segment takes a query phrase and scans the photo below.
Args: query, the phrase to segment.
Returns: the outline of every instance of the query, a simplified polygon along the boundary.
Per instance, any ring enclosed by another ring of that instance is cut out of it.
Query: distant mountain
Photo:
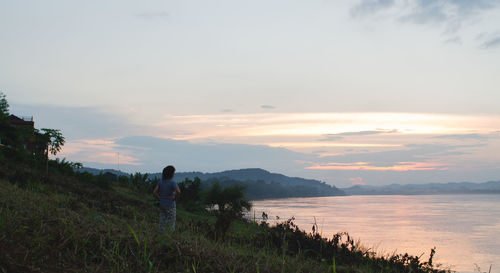
[[[457,183],[442,183],[416,184],[403,185],[397,184],[393,184],[385,186],[375,186],[359,185],[342,189],[347,195],[418,195],[441,194],[500,194],[500,181],[488,181],[490,182],[478,183],[463,182]]]
[[[246,194],[247,198],[254,200],[259,199],[297,197],[309,197],[330,196],[345,195],[345,193],[334,186],[329,185],[321,181],[296,177],[290,177],[283,175],[256,168],[248,168],[250,169],[231,170],[213,173],[191,172],[179,172],[175,174],[174,180],[179,183],[187,179],[193,180],[197,176],[202,182],[202,187],[206,188],[217,182],[223,187],[239,184],[245,185],[247,189]],[[108,172],[118,176],[122,175],[129,176],[130,174],[111,169],[104,169],[86,168],[79,169],[82,172],[88,172],[96,175]],[[161,173],[148,173],[149,179],[161,178]]]
[[[128,173],[113,169],[100,169],[85,167],[79,169],[80,172],[86,172],[90,173],[94,175],[99,175],[100,173],[104,173],[103,174],[108,172],[114,174],[118,176],[123,176],[121,175],[127,176],[131,175]]]
[[[218,181],[223,187],[238,184],[244,184],[247,188],[247,197],[251,199],[277,198],[292,197],[307,197],[328,196],[345,195],[345,193],[334,186],[329,185],[321,181],[296,177],[290,177],[280,174],[274,173],[258,168],[247,168],[249,169],[231,170],[213,173],[191,172],[180,172],[175,174],[174,180],[177,182],[183,182],[186,178],[191,180],[197,177],[201,179],[206,187]],[[161,173],[150,174],[150,177],[161,177]]]
[[[191,180],[198,176],[202,181],[205,188],[218,181],[223,186],[227,186],[237,184],[243,184],[247,186],[247,197],[251,199],[298,197],[333,196],[340,195],[419,195],[442,194],[500,194],[500,181],[492,181],[481,183],[462,182],[444,183],[414,184],[403,185],[397,184],[393,184],[385,186],[378,186],[358,185],[347,188],[340,189],[317,180],[295,177],[291,177],[257,168],[247,168],[249,169],[231,170],[213,173],[193,172],[179,172],[175,174],[174,181],[181,182],[187,178]],[[131,174],[111,169],[98,169],[85,167],[80,170],[95,174],[110,172],[118,176],[123,175],[128,176]],[[161,173],[150,173],[149,178],[161,178]]]
[[[272,182],[290,186],[295,185],[305,185],[318,187],[323,188],[325,185],[329,187],[326,183],[317,180],[311,179],[307,179],[296,177],[289,177],[282,174],[272,173],[263,169],[257,168],[246,168],[248,169],[231,170],[220,172],[213,173],[191,172],[187,172],[175,173],[176,180],[181,181],[187,178],[191,179],[197,176],[198,177],[203,180],[206,180],[211,178],[226,179],[232,179],[242,181],[250,180],[253,181],[257,181],[261,180],[267,183],[272,183]]]

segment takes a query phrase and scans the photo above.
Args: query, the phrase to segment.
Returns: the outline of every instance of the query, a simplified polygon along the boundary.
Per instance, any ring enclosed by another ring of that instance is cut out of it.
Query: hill
[[[418,184],[409,184],[407,185],[393,184],[385,186],[375,186],[359,185],[341,189],[349,195],[416,195],[439,194],[500,194],[500,181],[488,181],[490,182],[478,183],[465,182],[455,183],[457,182],[449,183],[440,183]]]
[[[98,175],[101,173],[111,173],[118,176],[129,176],[130,174],[119,170],[111,169],[99,169],[87,167],[80,168],[79,172],[86,172],[90,173],[94,175]]]
[[[246,197],[252,200],[277,198],[298,197],[343,196],[345,192],[324,182],[312,179],[306,179],[298,177],[291,177],[276,173],[272,173],[266,170],[257,168],[246,168],[248,169],[230,170],[212,173],[194,172],[179,172],[175,174],[174,180],[179,183],[187,179],[192,180],[197,177],[201,180],[203,189],[210,187],[217,182],[223,187],[231,186],[237,184],[243,184],[246,188]],[[98,169],[85,167],[79,170],[82,172],[88,172],[94,175],[102,173],[111,173],[120,176],[129,176],[130,174],[112,169]],[[161,173],[149,173],[148,178],[152,180],[161,178]]]
[[[174,178],[177,182],[181,182],[187,179],[191,180],[198,176],[208,187],[217,181],[223,186],[228,186],[236,184],[242,184],[246,186],[247,190],[246,194],[248,198],[253,199],[281,198],[290,197],[307,197],[334,196],[345,195],[344,191],[320,181],[311,179],[307,179],[296,177],[289,177],[282,174],[274,173],[258,168],[247,168],[249,169],[231,170],[213,173],[191,172],[177,172]],[[160,173],[150,174],[150,177],[161,177]]]

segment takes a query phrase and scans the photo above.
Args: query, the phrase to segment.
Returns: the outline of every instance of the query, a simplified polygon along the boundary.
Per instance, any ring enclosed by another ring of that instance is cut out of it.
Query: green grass
[[[0,272],[235,272],[409,272],[411,259],[391,257],[394,261],[364,253],[353,245],[335,248],[327,240],[296,230],[291,226],[271,227],[247,221],[235,221],[225,240],[214,240],[212,235],[215,218],[208,213],[194,213],[178,208],[177,230],[172,233],[159,233],[157,228],[158,212],[150,195],[139,193],[132,188],[113,185],[110,189],[100,188],[80,181],[71,176],[54,174],[45,183],[14,184],[4,179],[0,181]],[[414,272],[439,272],[419,264]],[[336,254],[329,254],[328,249],[334,249]]]
[[[112,209],[104,203],[110,202],[120,204],[127,199],[126,195],[118,196],[103,191],[97,194],[92,189],[62,194],[48,190],[42,191],[21,188],[6,181],[0,181],[0,244],[2,251],[0,255],[0,272],[255,272],[258,265],[260,272],[274,272],[279,264],[279,258],[264,250],[256,250],[238,246],[229,242],[217,242],[209,239],[198,231],[198,227],[192,224],[192,220],[215,222],[214,218],[207,215],[196,215],[179,209],[178,231],[172,234],[159,234],[157,230],[157,212],[146,197],[141,201],[143,205],[138,207],[123,205]],[[290,262],[283,267],[289,272]]]

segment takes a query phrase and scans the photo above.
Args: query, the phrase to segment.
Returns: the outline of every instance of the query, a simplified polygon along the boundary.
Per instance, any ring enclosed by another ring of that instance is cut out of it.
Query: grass
[[[261,272],[275,272],[278,259],[265,251],[257,251],[236,245],[230,242],[218,242],[208,239],[199,232],[200,227],[191,220],[197,216],[185,211],[179,210],[179,230],[173,234],[158,234],[156,223],[157,217],[156,212],[149,204],[149,200],[145,199],[142,206],[137,207],[122,204],[123,198],[102,192],[98,195],[91,189],[85,191],[81,189],[76,195],[71,192],[63,194],[48,190],[40,191],[29,188],[23,189],[4,180],[0,182],[0,244],[2,251],[0,255],[0,272],[255,272],[257,266]],[[118,205],[114,208],[106,205],[107,201]],[[211,217],[204,215],[205,220]]]
[[[234,223],[225,240],[214,240],[213,235],[214,217],[207,213],[194,213],[178,208],[177,230],[172,233],[159,233],[157,227],[158,213],[150,195],[139,193],[132,188],[114,184],[108,189],[85,183],[72,176],[54,173],[46,182],[12,183],[6,179],[0,180],[0,272],[196,272],[442,272],[408,255],[396,255],[389,257],[378,257],[361,248],[344,233],[328,241],[317,234],[305,234],[289,220],[275,226],[240,220]]]

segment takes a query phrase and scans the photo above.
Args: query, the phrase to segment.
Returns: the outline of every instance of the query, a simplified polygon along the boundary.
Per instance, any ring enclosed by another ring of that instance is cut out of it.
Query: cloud
[[[123,150],[119,149],[118,145],[115,144],[113,139],[85,139],[81,140],[76,140],[68,141],[64,146],[62,152],[57,156],[68,158],[73,161],[84,163],[97,164],[101,165],[107,163],[107,167],[118,168],[118,165],[133,166],[142,166],[138,158],[134,157],[134,155]]]
[[[363,0],[362,2],[351,9],[351,15],[354,16],[360,16],[374,13],[379,11],[379,10],[391,7],[395,4],[394,0]]]
[[[349,180],[352,184],[353,185],[366,185],[366,183],[364,182],[362,177],[351,177],[353,178],[349,178]]]
[[[368,171],[418,171],[441,170],[446,170],[446,166],[445,164],[425,162],[397,162],[393,165],[389,166],[376,166],[367,162],[342,163],[330,162],[332,163],[320,164],[307,167],[307,169],[316,170],[343,170],[354,171],[352,170],[361,171],[359,170]]]
[[[395,133],[399,132],[395,129],[393,130],[388,130],[378,129],[380,130],[368,131],[349,132],[338,133],[337,135],[344,136],[360,136],[373,135],[384,134]]]
[[[396,133],[399,131],[395,129],[391,130],[377,129],[379,130],[356,131],[358,132],[347,132],[332,134],[325,134],[323,139],[320,139],[320,141],[337,141],[342,140],[347,136],[367,136],[372,135],[389,134]]]
[[[156,12],[145,12],[136,14],[137,17],[147,19],[162,19],[164,20],[169,18],[169,14],[167,12],[163,11],[158,11]]]
[[[460,44],[462,40],[457,34],[464,26],[477,23],[485,12],[499,7],[500,0],[398,0],[394,1],[384,0],[363,0],[351,9],[351,15],[354,17],[365,17],[381,13],[398,21],[424,25],[432,24],[442,26],[444,35],[450,37],[444,42]],[[488,48],[496,46],[500,43],[498,40],[491,40],[484,43],[483,48]]]
[[[483,43],[481,47],[485,49],[494,48],[499,47],[500,45],[500,36],[493,38],[488,40]]]
[[[500,0],[411,0],[413,1],[401,0],[397,1],[391,0],[362,0],[360,4],[355,5],[351,10],[352,15],[363,15],[367,16],[376,13],[386,11],[392,8],[398,9],[399,19],[408,20],[415,23],[430,23],[459,20],[459,21],[496,7],[500,4]]]
[[[261,108],[264,109],[274,109],[277,107],[270,105],[261,105]]]
[[[391,113],[277,113],[272,110],[264,113],[252,114],[231,113],[221,114],[177,115],[163,115],[160,121],[154,124],[158,128],[167,128],[181,132],[188,132],[193,133],[184,139],[207,138],[232,138],[259,139],[260,144],[266,144],[286,141],[282,136],[295,137],[308,137],[306,141],[311,143],[311,139],[327,136],[347,137],[341,133],[346,132],[352,136],[350,132],[383,131],[379,134],[398,133],[405,134],[434,135],[443,134],[447,132],[458,133],[468,131],[482,132],[486,130],[491,131],[490,124],[498,124],[500,117],[484,115],[473,115],[469,116],[459,115],[435,114]],[[398,131],[387,129],[377,129],[380,128],[397,128]],[[167,137],[166,133],[161,135]]]
[[[445,12],[444,7],[444,3],[441,1],[435,1],[420,0],[416,1],[414,5],[409,13],[400,17],[400,20],[404,21],[408,21],[419,24],[435,23],[439,23],[448,20],[448,16]]]
[[[11,108],[11,112],[23,115],[29,115],[34,117],[36,127],[39,128],[45,127],[50,128],[60,129],[67,139],[91,139],[106,138],[144,131],[145,125],[131,123],[126,113],[113,113],[102,108],[98,107],[72,107],[49,105],[30,105],[13,103]]]
[[[437,136],[434,138],[445,139],[450,139],[467,140],[467,139],[482,140],[487,139],[488,137],[487,135],[479,134],[446,134],[448,135],[443,135]]]
[[[292,151],[284,148],[255,145],[187,141],[145,136],[135,136],[111,139],[93,140],[83,140],[76,142],[70,142],[63,152],[65,157],[72,161],[82,162],[85,166],[103,168],[117,168],[119,152],[120,156],[120,170],[130,172],[157,172],[167,164],[173,164],[181,171],[198,171],[209,172],[254,167],[261,168],[289,175],[318,179],[332,183],[346,185],[353,184],[350,178],[363,177],[363,182],[368,184],[379,183],[418,183],[427,181],[440,181],[449,179],[459,171],[465,171],[462,164],[455,165],[456,161],[446,160],[467,153],[460,148],[474,148],[478,145],[461,146],[431,144],[407,145],[403,150],[377,152],[356,150],[346,153],[330,153],[326,150],[316,152],[326,152],[322,154],[310,154]],[[475,173],[479,175],[487,176],[487,172]]]
[[[457,156],[467,154],[459,149],[479,147],[483,145],[466,145],[410,144],[405,146],[405,149],[401,149],[389,151],[352,153],[333,156],[326,156],[317,161],[319,164],[311,164],[310,169],[323,170],[382,170],[386,171],[417,170],[437,169],[449,165],[437,162],[439,159],[448,156]]]
[[[325,133],[324,138],[318,140],[321,141],[340,141],[344,139],[344,137],[340,136],[337,134],[326,134]]]
[[[72,161],[81,162],[90,167],[117,168],[119,152],[121,169],[130,172],[140,171],[155,172],[162,168],[164,164],[171,163],[186,171],[205,171],[209,172],[240,168],[257,167],[290,175],[319,179],[333,183],[350,183],[349,178],[363,176],[365,183],[400,182],[435,179],[439,180],[466,169],[475,170],[478,177],[485,177],[497,157],[477,160],[479,148],[484,150],[494,146],[493,141],[469,145],[449,145],[449,139],[463,140],[465,144],[471,144],[470,139],[480,139],[480,135],[490,136],[498,128],[499,116],[474,116],[430,114],[380,113],[277,113],[273,112],[252,114],[227,113],[221,114],[175,115],[129,108],[70,107],[39,105],[20,105],[12,102],[11,113],[22,115],[34,115],[36,127],[61,128],[68,141],[60,155]],[[348,141],[334,142],[316,141],[319,137]],[[405,176],[403,170],[411,170],[416,177]],[[450,168],[446,174],[441,169],[446,167]],[[470,164],[472,158],[475,164]]]
[[[145,136],[122,137],[114,140],[107,147],[93,148],[96,154],[116,155],[117,151],[126,156],[133,165],[126,166],[123,164],[127,171],[132,171],[136,170],[139,163],[142,171],[147,171],[152,172],[160,170],[167,164],[171,164],[175,165],[177,169],[187,171],[211,171],[254,167],[277,171],[286,172],[291,169],[304,169],[303,164],[298,162],[313,160],[313,156],[292,151],[282,148],[271,147],[262,145],[233,144],[221,143],[197,143],[189,141],[169,139]],[[116,166],[115,160],[110,167]],[[105,161],[102,160],[94,162],[105,163]],[[72,157],[78,157],[78,154],[73,154]]]
[[[445,43],[448,44],[454,44],[461,45],[462,43],[462,39],[460,37],[456,36],[454,37],[452,37],[445,40]]]

